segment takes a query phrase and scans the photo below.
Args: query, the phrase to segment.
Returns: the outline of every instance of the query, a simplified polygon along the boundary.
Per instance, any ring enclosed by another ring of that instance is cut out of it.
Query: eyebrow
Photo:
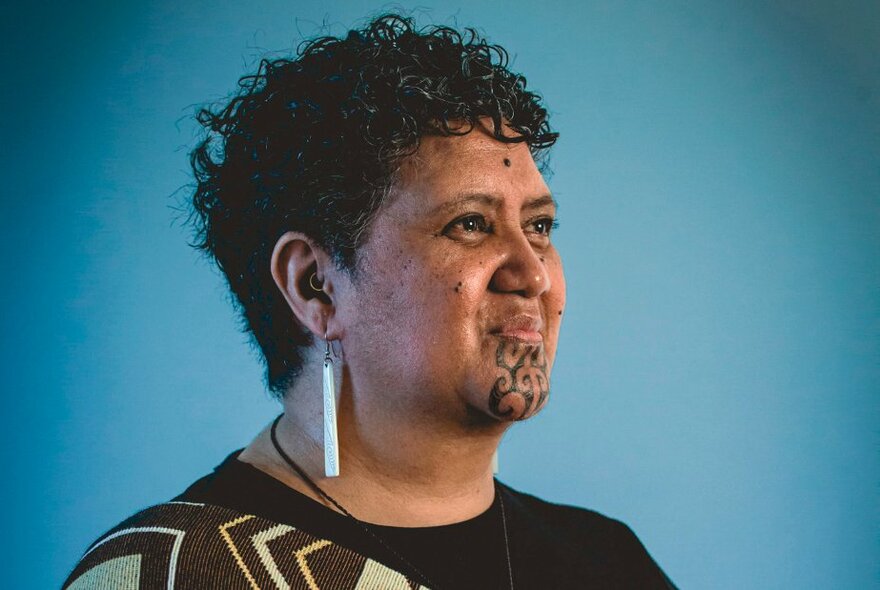
[[[464,195],[434,207],[430,212],[432,216],[439,213],[448,211],[459,208],[464,205],[475,203],[497,207],[501,201],[501,199],[490,194],[478,193]],[[532,210],[541,208],[549,205],[558,208],[557,202],[548,194],[529,200],[523,205],[522,210]]]
[[[552,196],[548,194],[531,200],[526,203],[522,208],[524,210],[529,210],[538,209],[550,205],[558,209],[558,204]]]

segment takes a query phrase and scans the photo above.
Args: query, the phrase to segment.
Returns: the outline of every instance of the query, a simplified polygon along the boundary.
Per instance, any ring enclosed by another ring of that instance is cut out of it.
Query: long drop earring
[[[493,475],[497,475],[499,471],[499,465],[498,450],[496,449],[492,456],[491,463],[492,471]]]
[[[336,413],[336,394],[334,378],[334,373],[331,355],[331,346],[325,335],[326,348],[323,366],[323,418],[324,440],[324,454],[325,476],[330,477],[336,477],[340,475],[339,462],[339,452]]]

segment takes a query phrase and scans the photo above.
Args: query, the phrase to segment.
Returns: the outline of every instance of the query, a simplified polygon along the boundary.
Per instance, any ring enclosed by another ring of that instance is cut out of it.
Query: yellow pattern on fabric
[[[295,556],[300,567],[301,571],[309,586],[310,590],[320,590],[320,589],[315,580],[306,560],[306,556],[327,546],[333,544],[327,540],[319,540],[295,552]]]
[[[227,522],[219,527],[220,533],[234,557],[239,567],[254,590],[261,590],[253,576],[245,564],[232,539],[227,530],[251,519],[256,518],[252,515],[246,515]]]

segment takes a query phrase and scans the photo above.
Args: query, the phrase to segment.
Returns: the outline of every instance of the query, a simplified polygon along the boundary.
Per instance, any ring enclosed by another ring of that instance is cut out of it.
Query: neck
[[[426,416],[423,420],[402,420],[387,410],[371,411],[352,402],[353,396],[346,392],[338,409],[338,427],[340,446],[340,477],[327,479],[324,475],[323,436],[320,379],[303,375],[298,382],[297,391],[289,392],[284,401],[285,412],[276,430],[278,443],[318,486],[360,520],[376,524],[407,527],[434,526],[463,521],[476,516],[489,508],[495,498],[491,459],[504,430],[504,425],[443,424]],[[300,492],[322,503],[327,503],[307,485],[280,456],[271,441],[268,426],[243,452],[240,459],[253,465]]]

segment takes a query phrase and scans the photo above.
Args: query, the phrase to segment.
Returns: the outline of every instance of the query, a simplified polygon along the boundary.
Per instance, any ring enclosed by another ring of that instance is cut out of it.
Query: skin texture
[[[342,477],[322,480],[320,485],[356,515],[368,521],[401,526],[424,526],[458,521],[476,515],[491,504],[493,493],[490,458],[508,425],[536,414],[546,403],[565,295],[562,264],[549,236],[556,207],[526,145],[500,143],[479,126],[465,136],[424,138],[417,153],[405,162],[387,203],[380,209],[360,250],[354,277],[336,268],[325,253],[302,234],[290,233],[280,238],[273,257],[273,275],[296,316],[319,337],[309,355],[308,368],[285,398],[285,417],[279,429],[283,446],[319,481],[322,477],[320,375],[325,333],[338,355],[339,413]],[[302,492],[311,494],[278,458],[263,432],[241,457]],[[307,282],[314,271],[324,291],[316,292]]]

